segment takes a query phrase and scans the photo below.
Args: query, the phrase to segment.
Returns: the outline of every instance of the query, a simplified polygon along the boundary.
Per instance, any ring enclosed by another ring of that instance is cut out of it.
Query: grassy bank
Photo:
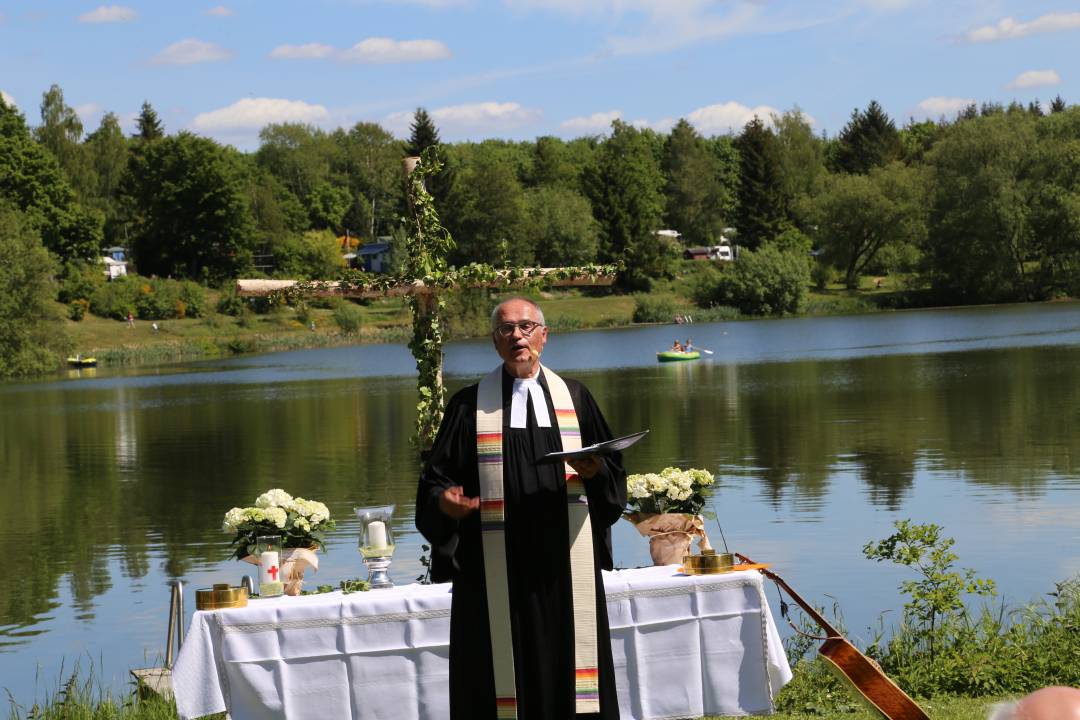
[[[178,720],[175,704],[156,697],[139,701],[135,696],[117,697],[96,687],[92,677],[84,679],[75,674],[53,693],[38,704],[26,707],[10,702],[8,717],[14,720]],[[934,720],[985,720],[991,706],[999,700],[991,698],[936,698],[922,701],[921,705]],[[863,708],[850,705],[841,710],[807,707],[804,711],[775,713],[772,717],[781,720],[830,717],[843,717],[852,720],[875,720],[878,716]],[[704,720],[720,720],[720,716],[709,716]],[[224,715],[210,716],[214,720],[222,720]]]
[[[240,317],[211,312],[205,317],[148,321],[135,319],[134,324],[87,314],[81,321],[64,320],[75,353],[97,358],[100,366],[107,367],[163,364],[251,353],[370,343],[407,342],[411,335],[411,317],[404,301],[394,298],[354,306],[360,319],[358,328],[346,330],[341,327],[332,308],[309,307],[301,311],[291,307],[282,307],[266,314],[246,313]],[[548,322],[555,331],[628,325],[632,322],[634,299],[628,296],[586,297],[576,293],[551,296],[544,300]],[[486,310],[465,326],[457,326],[451,337],[477,336],[486,332]]]
[[[382,342],[407,342],[411,334],[411,317],[403,299],[391,298],[355,306],[360,326],[347,331],[340,326],[331,307],[309,307],[304,310],[283,306],[265,314],[247,313],[237,317],[210,311],[205,317],[163,320],[153,322],[136,319],[131,327],[126,322],[88,314],[80,321],[64,320],[75,353],[96,357],[102,367],[154,365],[222,357],[238,354]],[[661,285],[643,301],[641,296],[607,294],[594,296],[578,290],[538,293],[535,298],[542,303],[549,326],[554,332],[633,325],[636,305],[646,301],[655,309],[646,322],[672,322],[675,315],[692,315],[697,322],[731,319],[738,314],[729,308],[706,310],[694,307],[672,282]],[[870,297],[885,290],[871,289],[853,292],[836,288],[810,294],[806,315],[830,315],[877,311],[879,307]],[[450,337],[475,337],[486,333],[486,315],[491,301],[484,299],[484,307],[457,309],[464,319],[451,325]],[[216,292],[208,291],[210,308],[216,306]]]

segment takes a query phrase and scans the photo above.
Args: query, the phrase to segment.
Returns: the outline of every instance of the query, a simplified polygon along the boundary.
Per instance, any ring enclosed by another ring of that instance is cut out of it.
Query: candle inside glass
[[[280,575],[280,552],[267,550],[259,554],[259,595],[265,597],[270,597],[282,594],[283,586]]]
[[[377,520],[369,523],[368,530],[368,544],[373,549],[385,549],[387,546],[387,536],[385,523]]]

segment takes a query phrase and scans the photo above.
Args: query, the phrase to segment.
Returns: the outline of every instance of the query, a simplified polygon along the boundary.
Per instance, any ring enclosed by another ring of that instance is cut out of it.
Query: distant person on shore
[[[154,322],[152,324],[152,332],[157,333],[159,329],[158,323]]]
[[[131,311],[127,314],[127,323],[128,327],[133,328],[134,328],[134,317]]]
[[[1053,686],[1038,690],[1015,702],[999,703],[992,710],[988,720],[1080,720],[1080,689],[1060,686]]]

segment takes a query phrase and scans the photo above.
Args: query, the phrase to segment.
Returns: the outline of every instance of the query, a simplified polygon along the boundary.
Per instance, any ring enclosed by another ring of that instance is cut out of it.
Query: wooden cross
[[[345,281],[237,280],[237,292],[242,296],[288,295],[306,297],[372,298],[401,296],[410,298],[413,321],[413,340],[408,344],[417,362],[419,395],[416,440],[422,450],[431,449],[446,404],[442,378],[443,344],[441,328],[442,293],[465,288],[511,288],[610,285],[615,279],[616,266],[597,266],[553,268],[494,267],[475,263],[459,269],[446,267],[446,254],[455,244],[442,226],[422,179],[442,167],[433,148],[429,148],[422,158],[405,158],[404,165],[408,197],[415,231],[410,233],[404,272],[391,278],[370,278],[357,282]]]

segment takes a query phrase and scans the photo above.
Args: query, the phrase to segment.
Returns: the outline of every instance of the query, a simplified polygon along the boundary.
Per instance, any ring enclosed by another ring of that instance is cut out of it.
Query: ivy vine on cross
[[[367,298],[405,296],[409,297],[413,323],[413,333],[409,347],[416,360],[418,397],[415,441],[422,450],[430,449],[442,419],[446,398],[442,378],[444,292],[467,288],[542,288],[560,286],[611,285],[619,268],[614,265],[593,265],[551,268],[510,267],[496,268],[488,264],[472,263],[461,268],[448,267],[446,257],[455,244],[449,232],[442,226],[432,198],[424,183],[425,178],[438,172],[442,165],[436,147],[426,149],[421,158],[409,157],[404,160],[407,196],[411,213],[405,260],[401,273],[382,275],[354,272],[340,281],[237,280],[237,291],[242,296],[282,296],[288,300],[309,297],[336,297]]]

